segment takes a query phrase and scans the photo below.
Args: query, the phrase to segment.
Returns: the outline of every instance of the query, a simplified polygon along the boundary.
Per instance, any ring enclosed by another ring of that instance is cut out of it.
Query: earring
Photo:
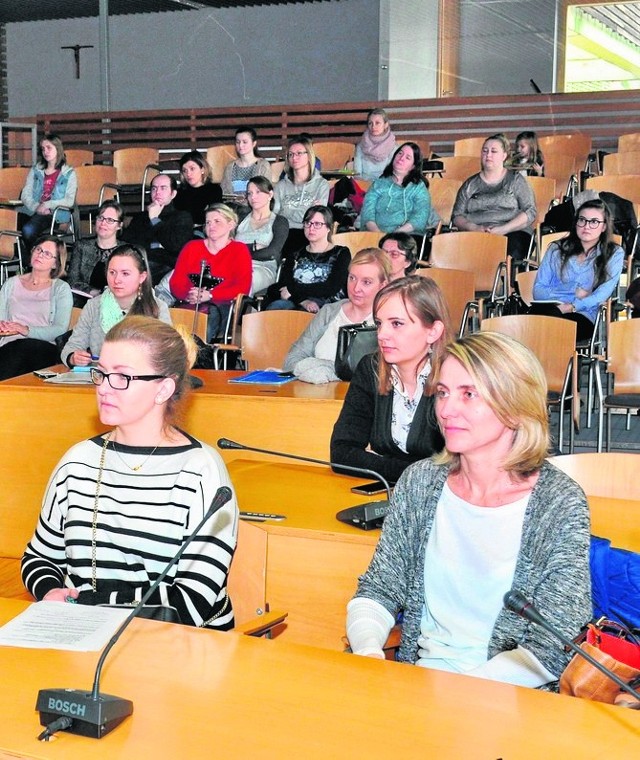
[[[138,286],[137,296],[137,300],[140,301],[142,300],[142,292],[141,285]]]

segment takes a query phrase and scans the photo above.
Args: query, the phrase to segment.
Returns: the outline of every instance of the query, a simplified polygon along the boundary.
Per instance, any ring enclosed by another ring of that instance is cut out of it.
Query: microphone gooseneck
[[[529,621],[545,629],[572,651],[586,660],[593,666],[619,686],[624,691],[631,695],[640,703],[640,694],[608,668],[594,658],[553,626],[536,608],[530,600],[520,591],[516,589],[512,589],[503,596],[504,607]]]
[[[101,738],[112,730],[133,712],[133,704],[130,700],[107,694],[100,693],[100,679],[103,665],[108,654],[133,619],[138,616],[144,605],[159,586],[169,571],[180,559],[187,548],[200,532],[206,522],[232,498],[232,490],[226,486],[221,486],[216,492],[207,511],[194,530],[181,545],[177,552],[122,623],[103,650],[97,664],[91,692],[72,689],[41,689],[38,694],[36,708],[40,713],[40,721],[46,728],[38,738],[44,740],[48,739],[55,731],[65,730],[70,733],[95,738]]]
[[[339,463],[272,450],[268,450],[239,443],[226,438],[220,438],[217,442],[217,446],[223,450],[243,450],[310,463],[336,468],[362,475],[370,476],[381,482],[386,489],[387,501],[375,501],[342,510],[336,514],[337,519],[365,530],[380,526],[385,515],[391,498],[391,488],[387,480],[379,473],[374,470],[346,465]]]

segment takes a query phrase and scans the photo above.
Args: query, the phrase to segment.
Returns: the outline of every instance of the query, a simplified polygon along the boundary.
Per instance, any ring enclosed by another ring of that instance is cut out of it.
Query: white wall
[[[376,100],[378,95],[378,56],[379,4],[377,0],[329,0],[312,4],[188,11],[111,17],[110,22],[111,64],[111,110],[169,109],[323,102]],[[8,111],[11,117],[44,113],[100,110],[98,35],[98,18],[7,24]],[[95,48],[81,51],[81,77],[77,81],[72,51],[60,49],[61,45],[90,44]]]
[[[381,72],[381,97],[389,99],[413,99],[437,97],[436,85],[437,81],[438,0],[380,0],[380,33],[381,65],[389,67]]]
[[[460,0],[460,78],[459,95],[464,96],[491,94],[528,94],[532,92],[529,82],[530,77],[534,79],[543,92],[551,92],[553,80],[553,57],[554,23],[557,0],[512,0],[508,1],[484,0]]]

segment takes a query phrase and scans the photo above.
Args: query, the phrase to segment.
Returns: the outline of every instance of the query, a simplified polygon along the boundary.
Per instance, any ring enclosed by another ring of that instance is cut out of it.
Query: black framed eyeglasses
[[[107,373],[95,368],[90,368],[90,375],[92,383],[97,386],[101,385],[106,379],[113,390],[126,390],[129,386],[130,382],[134,380],[149,381],[161,379],[166,379],[165,375],[143,375],[133,376],[122,373],[112,372],[114,373]]]
[[[601,224],[605,224],[605,220],[599,220],[595,218],[587,218],[583,216],[578,216],[576,220],[576,225],[580,227],[588,226],[591,229],[595,229]]]

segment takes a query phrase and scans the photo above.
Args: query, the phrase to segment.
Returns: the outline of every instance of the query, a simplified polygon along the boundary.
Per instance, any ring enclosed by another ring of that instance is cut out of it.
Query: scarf
[[[121,321],[126,315],[126,311],[123,311],[112,292],[108,288],[101,294],[100,311],[100,318],[102,330],[106,334],[110,329]]]
[[[395,146],[396,138],[390,127],[384,135],[377,137],[371,136],[368,127],[364,132],[360,142],[361,151],[368,160],[375,163],[380,163],[391,155]]]

